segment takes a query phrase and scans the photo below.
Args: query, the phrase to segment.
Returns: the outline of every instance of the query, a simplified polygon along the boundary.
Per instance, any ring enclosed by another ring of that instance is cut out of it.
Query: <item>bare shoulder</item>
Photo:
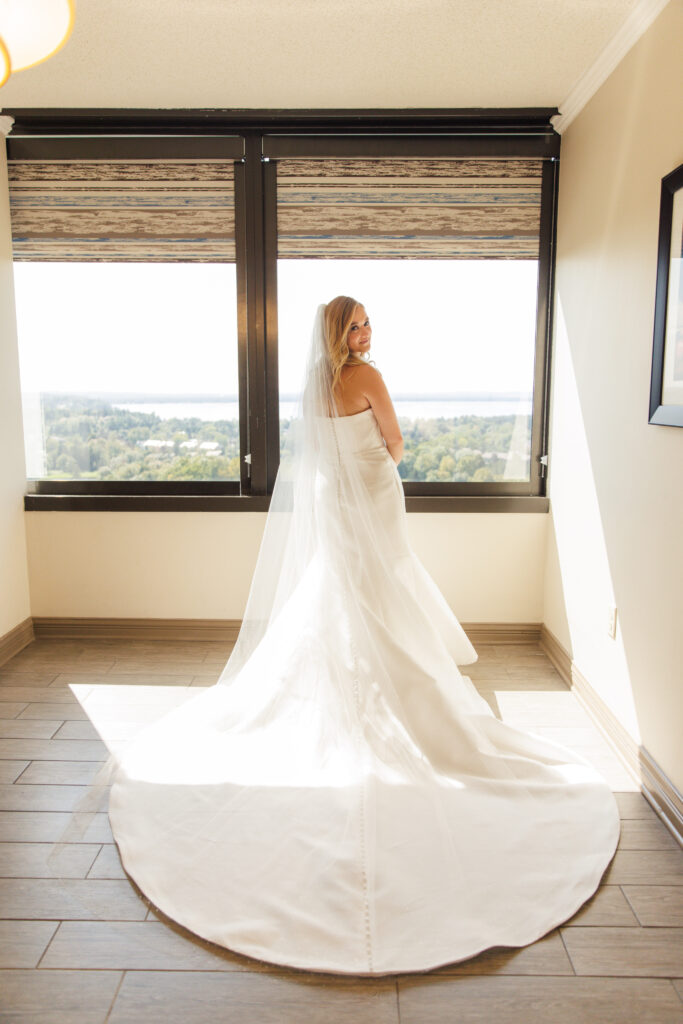
[[[381,373],[375,366],[367,365],[361,368],[362,375],[359,380],[359,384],[367,396],[372,399],[379,398],[387,394],[387,388]]]
[[[353,380],[356,385],[364,387],[371,386],[382,379],[382,375],[376,367],[370,364],[359,365],[358,364],[345,367],[342,371],[343,377],[348,380]]]
[[[342,376],[361,376],[375,374],[379,374],[379,372],[373,364],[367,363],[352,363],[343,366],[341,372]]]
[[[367,374],[368,377],[372,379],[378,379],[382,377],[382,375],[378,368],[373,364],[368,363],[360,368],[362,372]]]

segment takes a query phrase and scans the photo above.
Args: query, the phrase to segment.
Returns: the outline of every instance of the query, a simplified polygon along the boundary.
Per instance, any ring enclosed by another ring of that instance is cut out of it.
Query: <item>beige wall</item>
[[[0,130],[0,637],[30,616],[23,509],[23,495],[25,487],[25,474],[19,379],[10,223],[7,180],[6,148],[4,135]]]
[[[32,512],[26,513],[32,614],[37,616],[235,618],[242,616],[265,519],[265,513],[160,513]],[[480,514],[410,514],[408,520],[412,544],[461,620],[468,622],[541,622],[543,603],[543,568],[547,514]]]
[[[660,185],[661,178],[683,161],[683,5],[670,3],[569,127],[562,138],[549,487],[551,510],[546,558],[544,622],[572,653],[577,666],[633,735],[638,738],[679,788],[683,789],[683,749],[680,740],[683,717],[683,546],[680,539],[683,514],[683,431],[679,428],[648,425],[648,415]],[[613,599],[618,609],[619,630],[615,641],[607,635],[607,609]]]

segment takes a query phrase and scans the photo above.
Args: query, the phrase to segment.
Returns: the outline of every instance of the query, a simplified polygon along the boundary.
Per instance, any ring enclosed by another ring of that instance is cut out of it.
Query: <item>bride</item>
[[[459,666],[476,662],[477,654],[440,591],[409,544],[403,490],[397,467],[404,449],[399,424],[382,376],[368,360],[372,332],[364,307],[353,298],[339,296],[317,310],[298,414],[289,427],[238,641],[218,682],[140,733],[119,753],[108,813],[125,870],[159,910],[203,938],[260,960],[309,970],[364,975],[426,970],[474,956],[490,946],[526,946],[571,917],[595,891],[618,843],[620,824],[615,798],[601,775],[577,752],[500,722]]]

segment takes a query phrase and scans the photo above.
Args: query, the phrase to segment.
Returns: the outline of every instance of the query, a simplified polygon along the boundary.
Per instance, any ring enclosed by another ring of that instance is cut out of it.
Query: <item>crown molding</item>
[[[13,117],[6,115],[0,115],[0,134],[5,137],[8,135],[11,130],[15,120]]]
[[[550,118],[554,128],[560,135],[564,131],[586,105],[621,61],[654,21],[671,0],[639,0],[621,27],[601,52],[594,63],[578,80],[564,102],[559,105],[560,113]]]

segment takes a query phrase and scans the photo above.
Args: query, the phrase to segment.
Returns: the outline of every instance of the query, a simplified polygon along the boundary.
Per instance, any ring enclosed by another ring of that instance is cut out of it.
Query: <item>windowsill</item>
[[[260,512],[268,511],[270,496],[211,495],[173,495],[41,494],[25,494],[24,499],[25,511],[180,512]],[[451,513],[473,512],[478,513],[544,513],[549,511],[549,498],[541,496],[514,496],[510,495],[458,496],[406,496],[406,512]]]

